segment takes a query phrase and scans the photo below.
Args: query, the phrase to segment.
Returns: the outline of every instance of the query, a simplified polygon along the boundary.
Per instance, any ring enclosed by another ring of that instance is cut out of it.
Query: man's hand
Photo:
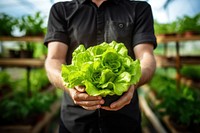
[[[85,88],[80,86],[76,86],[75,88],[71,89],[72,88],[68,89],[69,91],[69,93],[72,99],[76,105],[80,105],[82,107],[87,110],[95,110],[99,108],[101,108],[101,104],[104,104],[104,101],[101,96],[92,96],[88,95],[85,91]]]
[[[114,102],[109,106],[111,107],[103,106],[100,108],[111,111],[116,111],[124,107],[124,106],[129,104],[130,103],[134,93],[135,89],[136,89],[134,85],[133,85],[131,86],[130,86],[128,91],[123,94],[120,98],[120,99],[115,102]]]

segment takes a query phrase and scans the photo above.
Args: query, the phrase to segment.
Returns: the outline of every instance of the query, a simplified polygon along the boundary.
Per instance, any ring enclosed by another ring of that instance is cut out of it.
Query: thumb
[[[85,92],[85,87],[83,86],[75,86],[75,89],[80,92]]]

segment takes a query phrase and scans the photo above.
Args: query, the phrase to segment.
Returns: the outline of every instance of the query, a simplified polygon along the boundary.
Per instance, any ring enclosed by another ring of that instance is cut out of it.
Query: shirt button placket
[[[104,14],[102,10],[100,9],[102,8],[98,8],[97,11],[97,44],[101,44],[100,43],[104,42],[104,33],[103,35],[104,29]]]
[[[97,44],[99,44],[103,42],[104,42],[104,22],[105,24],[104,19],[104,12],[103,12],[101,7],[97,9],[97,19],[96,17],[97,21],[96,19],[97,23],[97,34],[96,32],[97,36]],[[98,119],[99,125],[99,129],[100,133],[104,133],[102,125],[103,123],[103,119],[101,115],[101,111],[102,110],[98,109],[98,115],[99,119],[98,117],[99,121]]]

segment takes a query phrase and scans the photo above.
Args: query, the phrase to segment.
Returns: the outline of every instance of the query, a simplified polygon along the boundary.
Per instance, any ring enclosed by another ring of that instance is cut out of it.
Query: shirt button
[[[118,26],[121,28],[125,27],[124,26],[121,22]]]

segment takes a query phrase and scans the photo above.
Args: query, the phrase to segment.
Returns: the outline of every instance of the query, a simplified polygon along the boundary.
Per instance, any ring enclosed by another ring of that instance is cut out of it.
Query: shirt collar
[[[91,1],[89,0],[76,0],[81,4],[87,1]],[[118,4],[120,0],[107,0],[113,2],[117,4]]]

